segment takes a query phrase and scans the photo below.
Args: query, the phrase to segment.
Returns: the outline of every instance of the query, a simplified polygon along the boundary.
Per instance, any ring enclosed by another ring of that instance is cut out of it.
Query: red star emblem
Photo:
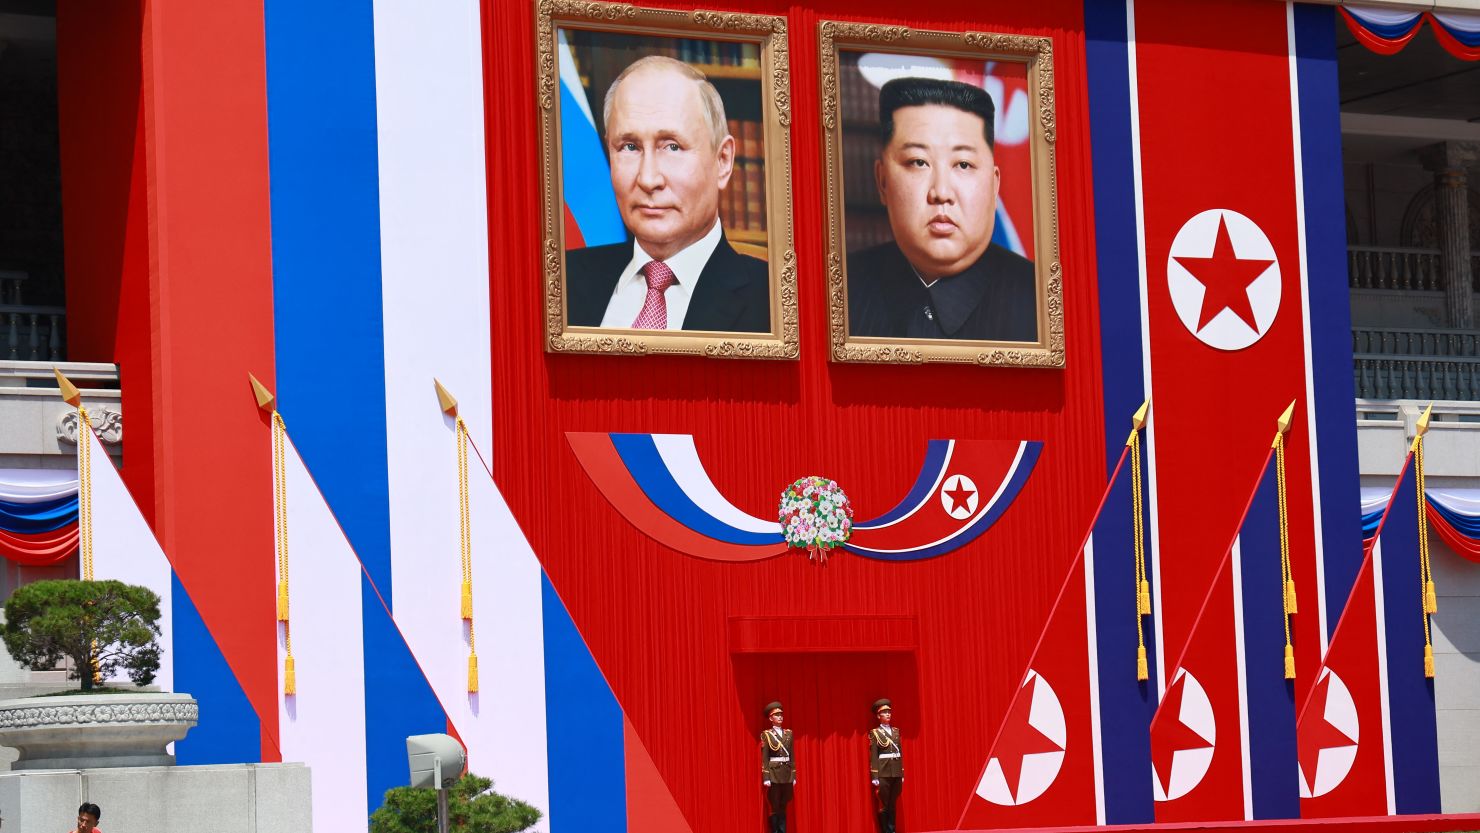
[[[1323,749],[1356,745],[1356,741],[1325,719],[1326,706],[1330,692],[1331,675],[1328,675],[1319,682],[1313,698],[1305,713],[1310,717],[1299,726],[1297,739],[1299,764],[1310,792],[1314,795],[1317,770],[1320,753]]]
[[[1035,687],[1040,680],[1036,676],[1019,691],[992,751],[992,756],[998,760],[1015,802],[1018,798],[1023,760],[1026,755],[1037,753],[1064,751],[1062,747],[1029,723]]]
[[[1248,294],[1248,287],[1276,261],[1257,259],[1241,259],[1236,256],[1228,232],[1225,218],[1220,216],[1213,255],[1207,258],[1179,257],[1173,258],[1205,287],[1197,328],[1199,332],[1215,317],[1226,309],[1230,310],[1253,330],[1259,332]]]
[[[1213,744],[1182,722],[1180,715],[1187,676],[1183,674],[1169,688],[1152,722],[1150,734],[1154,770],[1164,792],[1169,795],[1173,759],[1177,750],[1210,748]]]
[[[969,511],[969,499],[976,494],[976,491],[963,488],[961,479],[957,479],[954,489],[943,491],[943,494],[951,500],[952,505],[950,511],[953,514],[960,510],[965,510]]]

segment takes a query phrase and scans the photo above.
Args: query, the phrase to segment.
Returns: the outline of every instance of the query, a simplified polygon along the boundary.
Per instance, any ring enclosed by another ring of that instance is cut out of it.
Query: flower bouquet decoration
[[[809,559],[825,564],[830,550],[846,543],[852,535],[853,510],[848,498],[836,482],[822,477],[810,476],[798,479],[782,492],[779,508],[779,520],[786,543],[794,549],[806,549]]]

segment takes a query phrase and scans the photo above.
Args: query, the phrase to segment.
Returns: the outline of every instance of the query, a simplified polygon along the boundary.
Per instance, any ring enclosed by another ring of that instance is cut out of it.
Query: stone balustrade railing
[[[1359,289],[1424,290],[1430,291],[1442,289],[1442,273],[1439,250],[1388,247],[1350,246],[1348,250],[1348,271],[1350,288]]]
[[[1468,330],[1396,329],[1363,328],[1353,330],[1354,371],[1356,394],[1360,399],[1480,400],[1480,332]]]

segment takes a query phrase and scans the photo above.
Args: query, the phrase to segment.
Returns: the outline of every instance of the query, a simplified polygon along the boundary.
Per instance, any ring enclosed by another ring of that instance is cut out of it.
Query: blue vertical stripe
[[[1250,772],[1254,819],[1298,819],[1300,811],[1293,681],[1284,679],[1283,647],[1285,643],[1283,615],[1283,590],[1276,465],[1271,459],[1240,532],[1241,578]]]
[[[1293,9],[1296,46],[1304,205],[1313,379],[1319,459],[1321,524],[1328,639],[1334,631],[1363,559],[1353,375],[1350,305],[1346,259],[1345,205],[1335,35],[1335,10],[1331,7],[1297,3]]]
[[[200,705],[201,721],[174,747],[178,766],[257,762],[261,761],[262,741],[259,719],[182,583],[172,570],[173,659],[175,691],[192,695]]]
[[[1130,77],[1125,0],[1085,0],[1085,16],[1094,194],[1107,471],[1114,465],[1131,426],[1130,417],[1144,400],[1142,329],[1131,124]],[[1135,680],[1136,622],[1135,600],[1129,592],[1133,575],[1133,541],[1129,461],[1095,530],[1095,589],[1105,810],[1107,824],[1149,823],[1154,820],[1148,727],[1156,706],[1154,629],[1144,620],[1151,681]]]
[[[624,716],[619,704],[549,579],[542,571],[547,723],[549,742],[549,776],[552,833],[627,833]]]
[[[386,790],[406,785],[408,780],[405,738],[411,735],[448,732],[448,717],[396,626],[377,597],[368,580],[361,576],[364,627],[366,710],[367,814],[381,806]]]
[[[1380,541],[1382,549],[1382,572],[1392,754],[1396,811],[1401,814],[1441,813],[1434,681],[1424,676],[1423,659],[1424,638],[1418,546],[1415,475],[1410,464],[1392,504]]]
[[[378,147],[372,3],[368,0],[265,0],[265,18],[278,401],[294,443],[345,534],[387,604],[392,604],[378,184]],[[367,585],[363,594],[367,771],[370,810],[380,805],[384,789],[405,782],[405,734],[447,731],[446,717],[386,612]]]

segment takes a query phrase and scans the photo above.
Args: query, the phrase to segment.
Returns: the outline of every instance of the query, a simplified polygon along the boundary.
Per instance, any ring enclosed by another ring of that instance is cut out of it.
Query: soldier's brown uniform
[[[770,812],[769,819],[771,833],[786,833],[786,811],[793,794],[795,775],[795,762],[793,756],[793,734],[790,729],[778,731],[773,727],[761,732],[759,744],[762,779],[763,783],[768,783],[767,798]]]
[[[877,781],[878,809],[877,818],[881,833],[895,833],[895,806],[902,788],[903,770],[899,730],[881,725],[869,732],[870,760],[870,778]]]

